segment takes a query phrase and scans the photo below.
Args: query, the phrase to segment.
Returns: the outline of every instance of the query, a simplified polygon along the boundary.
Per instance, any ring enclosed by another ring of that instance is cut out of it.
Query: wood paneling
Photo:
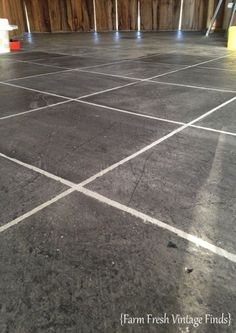
[[[231,9],[228,9],[227,6],[229,5],[227,4],[232,2],[232,0],[226,0],[225,3],[224,14],[222,22],[221,22],[224,29],[226,29],[228,25],[229,20],[231,13]],[[232,25],[236,25],[236,14],[235,12],[233,21]]]
[[[111,31],[116,29],[116,9],[115,0],[95,0],[96,8],[96,14],[97,30],[100,31]]]
[[[48,2],[47,0],[25,0],[25,3],[27,8],[31,32],[49,32],[51,31],[51,27],[49,11]]]
[[[0,17],[2,18],[6,18],[8,19],[10,24],[18,26],[18,30],[16,30],[10,33],[11,36],[15,35],[19,35],[25,32],[26,30],[26,23],[24,10],[22,1],[20,0],[0,0]]]
[[[71,31],[72,29],[69,24],[68,19],[68,15],[66,1],[62,0],[49,0],[48,3],[49,14],[50,22],[50,27],[52,32],[55,31]]]
[[[93,0],[26,0],[27,9],[28,11],[30,24],[32,32],[36,32],[75,31],[90,31],[94,29],[94,21],[93,4]]]
[[[66,1],[68,17],[68,23],[72,31],[89,31],[94,30],[94,19],[93,4],[93,0],[64,0]]]
[[[4,0],[0,0],[0,17],[4,17],[8,18],[11,24],[19,25],[19,29],[13,34],[20,34],[27,31],[23,2],[25,1],[27,7],[31,29],[32,32],[82,31],[90,31],[94,30],[94,15],[93,0]],[[181,0],[140,0],[140,10],[141,30],[175,30],[178,28]],[[182,23],[182,30],[202,30],[207,27],[216,7],[218,0],[184,0]],[[116,29],[116,0],[95,0],[97,28],[98,31],[112,31]],[[118,4],[118,16],[119,30],[137,30],[138,18],[138,0],[117,0]],[[224,0],[224,3],[218,16],[215,25],[215,29],[221,29],[226,27],[231,10],[227,8],[227,4],[231,0]],[[234,22],[236,25],[236,16]]]
[[[184,3],[183,7],[182,28],[184,30],[201,30],[206,28],[207,24],[207,19],[208,1],[204,0],[185,0]]]
[[[138,0],[118,0],[118,16],[119,26],[119,30],[137,30],[138,12]]]
[[[140,4],[141,26],[141,30],[176,30],[178,27],[180,11],[181,0],[140,0]]]

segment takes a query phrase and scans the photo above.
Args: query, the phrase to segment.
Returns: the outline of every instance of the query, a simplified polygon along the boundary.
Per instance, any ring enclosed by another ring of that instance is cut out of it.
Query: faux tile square
[[[26,111],[27,111],[53,104],[63,101],[63,99],[59,97],[43,94],[20,88],[16,87],[8,86],[9,85],[0,84],[0,118],[2,117],[11,115]]]
[[[73,98],[77,98],[89,94],[105,90],[127,84],[127,83],[134,82],[133,80],[115,77],[102,76],[98,74],[87,73],[78,71],[75,70],[61,73],[51,74],[47,76],[38,77],[19,80],[20,81],[14,80],[13,83],[17,85],[35,89],[57,94],[63,96]]]
[[[216,69],[193,67],[195,68],[190,68],[185,70],[170,74],[154,79],[154,81],[182,84],[195,86],[208,88],[228,90],[236,92],[236,71],[230,71],[214,70]]]
[[[178,65],[160,64],[145,63],[141,61],[128,61],[126,62],[122,62],[117,64],[107,65],[89,69],[87,69],[87,71],[91,71],[99,73],[112,74],[130,77],[135,78],[144,79],[159,75],[175,70],[179,69],[184,67]]]
[[[1,56],[2,57],[5,59],[14,60],[18,60],[29,61],[37,59],[48,59],[56,57],[60,57],[63,56],[63,55],[55,53],[51,53],[39,51],[34,51],[36,52],[20,52],[8,54]]]
[[[188,66],[189,65],[194,65],[203,62],[213,59],[215,58],[211,56],[194,55],[177,53],[169,53],[171,54],[166,54],[154,55],[153,57],[149,57],[144,59],[140,59],[141,61],[153,63],[164,63],[184,65]]]
[[[175,129],[176,125],[169,124],[153,120],[122,114],[116,112],[95,107],[77,102],[71,102],[14,118],[4,120],[0,125],[0,151],[7,155],[36,166],[74,182],[79,182],[89,177],[112,164],[133,153]]]
[[[206,112],[235,96],[234,93],[217,92],[170,85],[160,84],[162,83],[143,82],[135,84],[135,85],[93,96],[86,98],[86,100],[96,103],[118,108],[126,110],[168,119],[183,122],[188,122],[200,116]]]
[[[147,311],[153,315],[168,312],[168,316],[177,313],[184,316],[188,313],[195,317],[208,313],[230,313],[235,317],[234,296],[236,290],[235,273],[235,264],[192,245],[190,243],[152,225],[144,224],[141,220],[85,197],[80,194],[74,193],[33,216],[4,234],[0,234],[0,257],[1,283],[0,287],[2,307],[0,323],[2,332],[18,333],[20,328],[22,332],[55,332],[59,333],[80,332],[114,332],[121,333],[130,331],[128,325],[120,326],[120,313],[125,313],[145,315]],[[157,325],[145,324],[141,326],[136,325],[135,332],[156,332]],[[157,332],[165,333],[168,326],[168,333],[176,333],[176,325],[160,325]],[[216,333],[217,325],[201,325],[210,333]],[[185,266],[193,268],[193,272],[188,275],[185,271]],[[188,325],[179,325],[182,331],[186,331]],[[167,247],[170,242],[175,244],[176,248]],[[232,330],[236,330],[234,320],[231,325]]]
[[[68,187],[58,182],[56,182],[42,175],[8,160],[0,156],[0,224],[1,226],[22,215],[64,191]]]
[[[38,62],[36,59],[35,63],[51,65],[52,66],[56,66],[68,68],[79,68],[98,65],[103,64],[110,61],[101,57],[100,59],[98,58],[88,57],[87,55],[85,56],[68,56],[52,58],[40,60]]]
[[[12,60],[3,60],[1,61],[0,62],[0,81],[2,81],[20,78],[29,76],[54,72],[58,72],[60,69],[56,67],[47,66],[43,66],[35,64],[28,63],[22,62],[16,62]]]
[[[236,71],[236,57],[230,56],[231,57],[227,57],[217,60],[213,61],[204,65],[203,63],[202,67],[208,67],[217,68],[225,70],[231,70]]]
[[[235,202],[236,188],[235,184],[236,174],[236,137],[214,133],[198,129],[186,129],[147,152],[132,160],[91,183],[88,187],[97,192],[156,218],[175,227],[197,236],[229,251],[235,253],[236,249],[235,242],[235,236],[236,228],[235,224],[236,206]]]
[[[236,112],[235,114],[236,106],[236,101],[235,101],[231,103],[222,108],[205,118],[195,124],[196,125],[198,125],[215,129],[225,131],[236,133],[236,116],[235,118]]]

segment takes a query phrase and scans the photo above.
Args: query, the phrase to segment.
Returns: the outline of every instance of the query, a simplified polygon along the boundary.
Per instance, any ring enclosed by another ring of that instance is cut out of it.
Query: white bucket
[[[15,26],[9,25],[8,19],[2,19],[1,17],[0,22],[0,54],[2,53],[6,53],[10,52],[9,39],[9,31],[17,29],[19,27]]]

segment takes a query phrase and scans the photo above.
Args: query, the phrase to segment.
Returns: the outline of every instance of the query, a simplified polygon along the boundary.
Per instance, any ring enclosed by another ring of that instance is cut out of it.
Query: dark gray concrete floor
[[[234,333],[236,329],[236,251],[235,244],[236,226],[236,118],[235,113],[236,79],[235,75],[236,53],[227,51],[223,36],[216,34],[207,39],[198,33],[128,33],[90,33],[46,34],[26,35],[22,41],[23,49],[19,52],[0,56],[0,329],[0,333],[157,333]],[[199,328],[189,324],[120,324],[120,317],[123,312],[135,317],[174,315],[202,317],[209,313],[215,317],[230,313],[232,318],[231,325],[203,323]]]

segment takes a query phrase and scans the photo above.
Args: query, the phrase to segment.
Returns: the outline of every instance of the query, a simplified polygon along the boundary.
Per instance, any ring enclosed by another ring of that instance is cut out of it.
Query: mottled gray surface
[[[149,78],[153,76],[160,75],[170,71],[176,70],[184,67],[185,66],[176,65],[152,63],[146,63],[140,60],[135,61],[124,61],[117,64],[105,65],[100,66],[93,68],[88,68],[84,70],[91,71],[99,73],[125,76],[134,78],[143,79]]]
[[[54,96],[27,90],[21,88],[0,84],[0,100],[1,98],[0,107],[0,117],[8,116],[22,112],[33,110],[40,107],[45,107],[45,106],[61,102],[64,100],[59,97]]]
[[[56,67],[48,66],[42,66],[37,64],[33,64],[25,62],[14,62],[13,60],[3,59],[4,60],[0,60],[0,81],[4,81],[12,79],[20,78],[28,76],[42,74],[54,72],[59,71],[60,69]]]
[[[103,169],[142,148],[175,129],[176,125],[170,124],[148,119],[137,117],[87,105],[77,102],[70,102],[65,104],[22,116],[15,119],[13,118],[5,120],[0,126],[1,137],[0,144],[0,151],[18,159],[37,166],[52,173],[75,182],[82,181]]]
[[[159,82],[175,83],[201,87],[210,88],[216,89],[231,90],[236,94],[236,71],[226,71],[208,68],[202,68],[198,67],[198,68],[194,67],[178,72],[154,79]]]
[[[25,222],[5,233],[0,242],[1,297],[0,301],[1,307],[0,327],[2,333],[42,333],[46,332],[65,333],[101,333],[122,332],[142,333],[167,333],[185,332],[188,326],[191,333],[218,333],[235,332],[235,321],[230,328],[223,325],[203,325],[196,329],[189,325],[161,325],[120,325],[120,313],[127,313],[133,316],[145,316],[148,312],[154,315],[178,313],[182,315],[203,316],[207,313],[219,314],[229,311],[235,318],[235,298],[236,287],[235,278],[236,266],[175,236],[152,225],[145,224],[138,219],[79,194],[73,194],[30,218]],[[192,273],[187,274],[184,267],[193,268]],[[177,248],[168,247],[169,242],[174,243]]]
[[[48,200],[67,189],[67,186],[61,184],[35,172],[17,164],[4,158],[0,157],[0,225],[3,225],[20,216]]]
[[[0,333],[192,333],[235,333],[235,298],[236,292],[235,263],[184,240],[172,233],[81,194],[73,193],[6,230],[0,234]],[[224,56],[229,57],[160,77],[163,81],[172,79],[175,83],[227,89],[235,87],[235,76],[232,70],[236,54],[226,49],[226,41],[221,34],[214,34],[208,39],[199,33],[126,33],[69,33],[26,35],[22,41],[22,51],[0,56],[0,80],[11,79],[13,84],[23,86],[27,89],[15,88],[0,84],[0,116],[18,113],[15,118],[0,120],[0,152],[75,182],[79,182],[146,146],[177,128],[177,125],[118,112],[114,110],[72,102],[23,115],[19,113],[62,101],[45,93],[50,92],[74,98],[134,82],[133,86],[100,94],[88,100],[138,113],[186,122],[192,120],[233,97],[235,93],[220,92],[182,87],[160,83],[136,82],[135,78],[147,78]],[[91,183],[89,187],[105,195],[189,233],[200,237],[235,254],[235,184],[236,136],[189,128],[159,144],[159,145]],[[45,202],[65,190],[65,186],[17,164],[0,158],[0,220],[2,225]],[[119,325],[122,311],[134,316],[173,314],[203,316],[207,313],[217,316],[230,312],[233,319],[232,325],[202,325],[199,329],[191,326]],[[235,102],[218,110],[197,124],[227,131],[235,131]],[[95,63],[100,65],[89,69],[101,74],[86,73],[75,69],[58,74],[51,73],[63,70],[55,66],[85,67]],[[108,75],[130,75],[134,81]],[[121,60],[121,64],[105,65],[101,63]],[[47,73],[52,74],[16,80],[23,77]],[[39,59],[43,59],[41,65],[30,63]],[[201,66],[220,67],[215,71]],[[44,93],[33,92],[27,88],[40,90]]]
[[[236,189],[232,184],[236,178],[236,141],[235,137],[194,129],[187,129],[140,156],[112,171],[89,185],[89,188],[126,205],[134,208],[167,223],[200,237],[232,252],[236,252],[235,240],[236,226],[236,206],[235,201]]]
[[[67,71],[62,73],[52,74],[48,75],[47,77],[43,76],[38,76],[38,77],[19,80],[15,80],[11,83],[21,86],[44,91],[72,98],[77,98],[86,95],[127,84],[133,82],[133,80],[122,78],[114,77],[102,76],[98,74],[86,73],[74,70],[76,71]]]
[[[219,92],[178,86],[166,85],[150,82],[142,82],[137,84],[109,92],[88,97],[85,100],[95,103],[118,108],[139,113],[168,119],[183,122],[187,122],[192,120],[231,98],[236,94],[232,93]],[[186,71],[182,71],[178,73],[183,73]]]
[[[227,105],[222,109],[220,109],[216,112],[200,121],[195,124],[198,125],[215,129],[225,131],[236,133],[236,101],[233,102]]]

